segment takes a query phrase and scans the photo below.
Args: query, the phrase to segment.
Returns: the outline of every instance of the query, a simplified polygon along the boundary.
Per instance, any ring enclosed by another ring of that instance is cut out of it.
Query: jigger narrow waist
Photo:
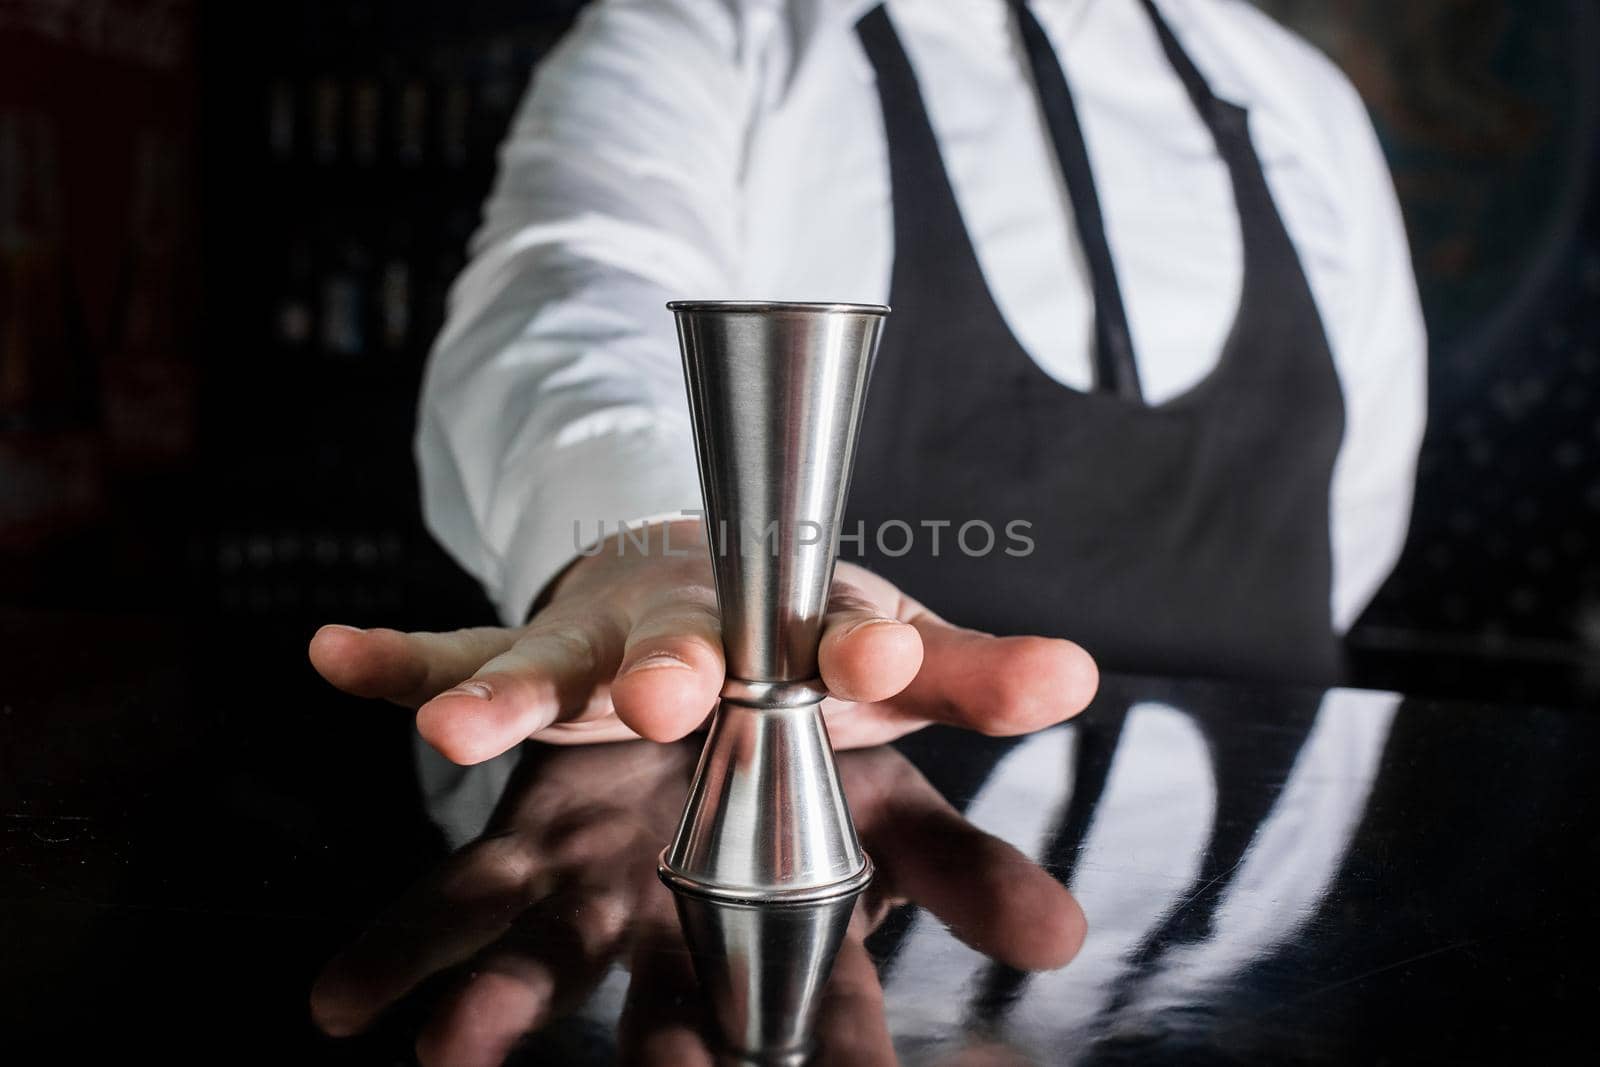
[[[727,677],[719,695],[723,701],[748,708],[777,710],[806,707],[817,704],[830,695],[819,677],[798,681],[756,681]]]

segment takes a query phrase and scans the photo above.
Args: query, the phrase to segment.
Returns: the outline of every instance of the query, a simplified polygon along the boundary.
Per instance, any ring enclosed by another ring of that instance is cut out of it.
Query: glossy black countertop
[[[931,729],[889,748],[842,755],[840,773],[879,876],[861,904],[823,1007],[821,1063],[1287,1063],[1532,1062],[1585,1049],[1597,992],[1594,875],[1600,855],[1600,713],[1434,702],[1359,690],[1306,691],[1231,683],[1111,677],[1089,711],[1067,726],[1005,742]],[[145,617],[0,613],[0,1046],[74,1063],[87,1050],[167,1061],[407,1063],[421,1046],[433,1061],[541,1063],[706,1062],[697,992],[653,862],[680,809],[694,745],[522,750],[467,772],[417,748],[407,712],[326,692],[303,661],[304,631]]]

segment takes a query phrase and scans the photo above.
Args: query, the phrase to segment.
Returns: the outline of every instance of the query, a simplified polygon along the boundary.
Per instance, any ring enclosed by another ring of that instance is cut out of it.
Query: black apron
[[[861,561],[952,621],[998,633],[1037,633],[1072,637],[1113,670],[1330,682],[1339,678],[1340,650],[1330,619],[1331,559],[1328,491],[1343,432],[1343,403],[1328,341],[1303,270],[1268,187],[1241,108],[1215,97],[1150,0],[1143,0],[1164,48],[1228,167],[1242,228],[1243,279],[1241,304],[1216,368],[1188,392],[1159,405],[1145,404],[1089,165],[1066,80],[1038,25],[1021,4],[1015,9],[1043,113],[1069,188],[1095,295],[1095,389],[1081,393],[1051,379],[1017,342],[991,296],[958,208],[910,63],[883,6],[862,17],[856,30],[876,73],[886,132],[893,194],[895,256],[890,301],[894,309],[875,367],[847,513],[846,535],[865,530],[859,544],[846,539],[840,558]]]

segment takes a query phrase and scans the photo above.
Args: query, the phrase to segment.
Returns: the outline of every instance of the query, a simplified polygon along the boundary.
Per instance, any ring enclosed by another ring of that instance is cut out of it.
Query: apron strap
[[[1155,28],[1158,38],[1170,64],[1178,75],[1198,112],[1209,121],[1212,116],[1212,107],[1219,100],[1212,91],[1209,85],[1190,57],[1181,46],[1153,0],[1141,0]]]

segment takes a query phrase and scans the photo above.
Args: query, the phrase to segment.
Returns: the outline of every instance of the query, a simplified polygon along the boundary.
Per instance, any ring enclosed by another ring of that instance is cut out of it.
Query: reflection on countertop
[[[1316,980],[1283,972],[1284,958],[1356,932],[1339,928],[1335,884],[1369,808],[1402,698],[1367,691],[1284,692],[1232,702],[1192,699],[1203,686],[1115,681],[1090,718],[1006,744],[940,731],[908,746],[962,806],[958,811],[907,756],[888,748],[840,754],[841,777],[878,876],[860,905],[821,1003],[817,1063],[1090,1062],[1145,1050],[1165,1056],[1254,1055],[1244,1022],[1263,1007],[1253,986],[1270,974],[1288,998],[1265,1014],[1269,1034],[1321,993]],[[418,768],[431,815],[463,850],[331,966],[315,1001],[338,1031],[353,1001],[369,1013],[383,1006],[355,980],[381,958],[469,965],[423,1026],[423,1063],[501,1063],[561,1016],[616,1039],[594,1062],[710,1063],[716,1036],[653,862],[680,806],[695,746],[630,745],[578,751],[528,749],[466,771],[417,746]],[[400,951],[384,944],[384,930],[416,935],[440,913],[447,950]],[[1416,963],[1473,948],[1466,936],[1416,953]],[[416,974],[371,982],[392,998],[417,984]],[[775,967],[786,942],[774,935],[767,956],[733,965]],[[493,915],[481,923],[462,917],[463,901],[480,901]],[[814,958],[786,943],[800,983]],[[1294,1043],[1297,1057],[1315,1053],[1318,1042]]]
[[[1083,941],[1083,913],[1062,885],[1021,851],[965,820],[906,758],[889,747],[842,753],[837,763],[864,844],[877,863],[877,876],[857,908],[827,982],[829,907],[693,907],[682,912],[700,949],[719,941],[725,952],[691,962],[671,896],[656,878],[656,861],[683,805],[696,746],[637,743],[583,748],[523,748],[487,765],[461,770],[419,747],[419,765],[435,817],[465,844],[329,964],[316,984],[311,1003],[319,1024],[332,1034],[353,1033],[437,972],[466,965],[424,1023],[418,1049],[425,1064],[496,1064],[504,1061],[527,1035],[570,1013],[593,1025],[616,1024],[616,1054],[629,1063],[710,1063],[720,1043],[694,974],[737,994],[749,968],[764,971],[766,1002],[739,1004],[746,1053],[764,1052],[761,1062],[793,1062],[814,1041],[819,1062],[895,1062],[883,995],[866,942],[894,909],[919,908],[970,952],[1027,971],[1065,966]],[[798,1025],[815,1013],[815,1035]]]

